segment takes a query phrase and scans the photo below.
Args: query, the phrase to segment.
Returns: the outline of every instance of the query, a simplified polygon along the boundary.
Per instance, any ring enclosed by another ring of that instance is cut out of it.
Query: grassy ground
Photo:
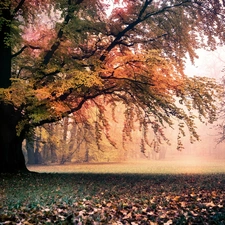
[[[225,160],[213,160],[205,159],[194,157],[188,157],[190,158],[184,157],[186,158],[180,158],[172,160],[165,160],[135,161],[131,162],[131,161],[120,163],[85,163],[77,164],[55,165],[51,165],[29,166],[28,168],[32,171],[39,172],[56,173],[104,173],[102,174],[109,173],[129,173],[134,174],[132,173],[145,174],[166,174],[164,173],[171,174],[198,174],[221,173],[225,173]]]
[[[94,164],[66,165],[61,168],[57,167],[60,173],[48,173],[55,168],[49,167],[30,167],[30,169],[47,173],[17,174],[12,175],[6,174],[1,174],[0,179],[0,224],[116,224],[149,224],[153,225],[160,224],[166,225],[175,224],[225,224],[225,175],[224,170],[225,164],[221,161],[204,163],[200,166],[198,162],[190,161],[182,168],[177,166],[181,163],[171,163],[169,168],[169,162],[164,162],[160,168],[160,163],[156,162],[148,162],[119,164],[115,163],[109,164]],[[200,171],[193,171],[198,168]],[[65,173],[67,169],[70,173]]]

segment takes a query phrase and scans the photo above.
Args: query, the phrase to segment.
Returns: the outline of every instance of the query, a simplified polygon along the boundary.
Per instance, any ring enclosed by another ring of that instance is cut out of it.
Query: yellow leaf
[[[175,196],[173,199],[173,201],[179,201],[180,200],[180,196]]]

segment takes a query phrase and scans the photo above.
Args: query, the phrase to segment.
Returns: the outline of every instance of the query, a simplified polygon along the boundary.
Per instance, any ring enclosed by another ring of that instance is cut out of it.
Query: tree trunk
[[[10,7],[5,7],[1,9],[1,15],[5,20],[1,23],[0,32],[0,88],[6,88],[10,86],[11,82],[10,80],[11,76],[11,54],[10,35],[10,31],[11,27],[10,26],[12,18],[11,19]],[[8,5],[8,0],[3,0],[2,5]]]
[[[35,160],[34,149],[34,142],[33,138],[29,138],[27,139],[26,140],[26,144],[27,156],[28,160],[29,161],[26,163],[30,165],[35,164]]]
[[[40,132],[36,133],[35,150],[34,154],[35,158],[35,164],[41,164],[43,163],[42,156],[40,150],[41,152],[41,137],[42,139],[41,134],[41,127],[38,127],[39,131]]]
[[[20,113],[16,112],[13,106],[9,104],[5,103],[0,99],[0,172],[10,172],[27,171],[24,156],[22,150],[23,135],[17,137],[16,127],[20,118]],[[8,0],[4,0],[0,3],[5,6],[1,10],[1,17],[3,18],[0,30],[0,88],[6,88],[10,86],[11,82],[10,80],[11,76],[11,47],[10,38],[11,20],[12,20],[9,1]]]
[[[0,102],[0,117],[1,121],[0,126],[0,173],[3,172],[10,172],[28,171],[26,167],[25,162],[24,156],[22,150],[23,135],[17,136],[16,129],[16,127],[20,118],[20,114],[13,109],[15,108],[11,105]]]

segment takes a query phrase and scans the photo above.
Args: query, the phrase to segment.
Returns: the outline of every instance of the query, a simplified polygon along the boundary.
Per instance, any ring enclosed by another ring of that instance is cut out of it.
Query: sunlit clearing
[[[28,170],[38,172],[63,173],[94,173],[101,174],[110,173],[119,174],[123,173],[130,174],[210,174],[225,173],[225,160],[205,160],[200,157],[189,157],[185,156],[187,157],[171,160],[150,160],[130,161],[122,162],[100,163],[73,163],[62,165],[36,165],[28,165]]]

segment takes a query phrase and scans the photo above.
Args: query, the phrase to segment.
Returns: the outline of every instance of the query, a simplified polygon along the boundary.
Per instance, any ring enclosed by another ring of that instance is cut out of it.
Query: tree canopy
[[[212,122],[216,119],[216,100],[221,90],[214,80],[204,77],[187,76],[184,72],[184,64],[188,57],[192,62],[197,57],[195,50],[199,48],[214,50],[218,44],[223,45],[225,40],[224,31],[224,2],[217,0],[172,0],[168,1],[138,0],[114,1],[114,9],[107,1],[99,0],[59,0],[55,1],[47,0],[25,1],[4,0],[0,4],[0,35],[2,39],[1,48],[7,54],[1,56],[2,62],[8,62],[1,66],[1,79],[0,100],[3,105],[13,105],[14,112],[20,115],[16,123],[17,135],[25,134],[30,128],[59,120],[63,117],[75,112],[79,113],[81,108],[87,110],[91,103],[98,107],[104,127],[108,129],[108,124],[104,116],[106,106],[116,107],[120,101],[126,108],[125,113],[124,132],[128,137],[134,126],[134,119],[138,120],[147,135],[148,128],[152,128],[158,140],[164,136],[162,130],[163,126],[173,126],[174,121],[178,121],[181,134],[185,135],[184,124],[188,127],[192,139],[198,139],[198,135],[195,130],[195,117]]]

